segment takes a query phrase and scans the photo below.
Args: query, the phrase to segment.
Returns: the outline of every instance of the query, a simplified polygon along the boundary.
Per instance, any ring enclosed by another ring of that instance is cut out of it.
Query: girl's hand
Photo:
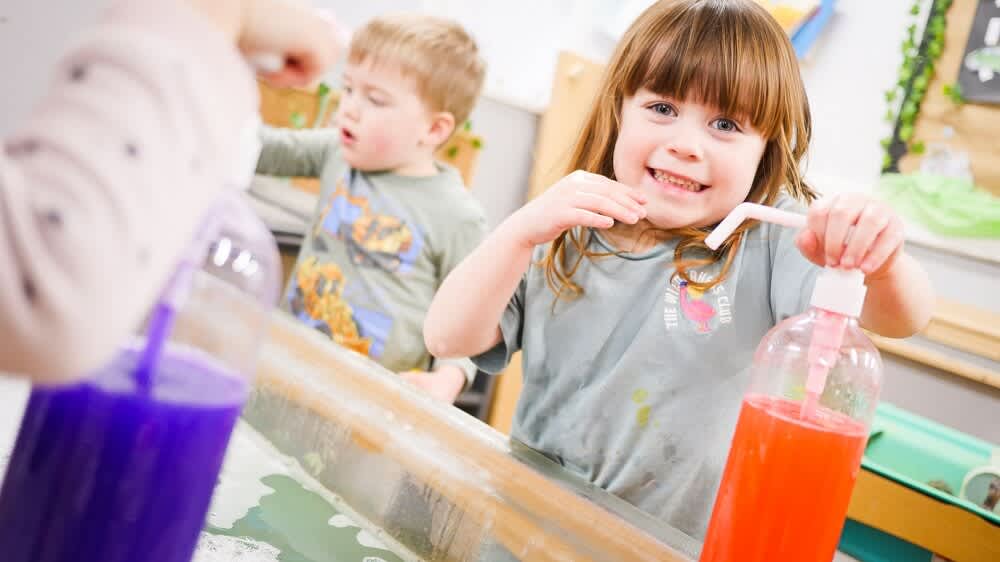
[[[302,3],[285,0],[244,0],[244,24],[239,40],[239,48],[251,56],[257,53],[274,53],[284,58],[284,67],[261,73],[261,77],[278,87],[305,86],[311,85],[322,76],[324,72],[334,64],[346,45],[343,32],[327,12],[319,12]]]
[[[249,57],[261,55],[275,55],[283,62],[283,66],[261,73],[262,77],[278,87],[309,86],[334,64],[344,47],[344,34],[328,14],[319,13],[300,3],[287,0],[186,0],[190,5],[214,24]]]
[[[840,195],[818,201],[811,206],[807,215],[807,227],[798,234],[796,244],[805,257],[818,265],[847,268],[860,268],[869,279],[879,277],[893,265],[902,251],[904,236],[902,220],[889,206],[864,194],[853,193]]]
[[[615,221],[634,224],[646,216],[645,208],[646,198],[635,189],[597,174],[577,170],[558,181],[541,195],[514,213],[507,222],[518,242],[528,248],[551,241],[567,230],[579,226],[605,229],[611,227]]]

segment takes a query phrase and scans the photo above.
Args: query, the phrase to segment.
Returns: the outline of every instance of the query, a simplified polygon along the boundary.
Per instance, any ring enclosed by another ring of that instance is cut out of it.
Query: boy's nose
[[[344,95],[339,102],[338,111],[344,117],[352,119],[358,119],[359,110],[358,105],[352,95]]]

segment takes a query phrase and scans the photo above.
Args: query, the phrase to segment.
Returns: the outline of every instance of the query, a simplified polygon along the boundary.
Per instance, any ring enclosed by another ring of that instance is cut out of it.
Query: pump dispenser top
[[[822,273],[818,276],[811,300],[812,305],[825,310],[852,317],[859,317],[866,293],[863,274],[860,270],[825,267]],[[705,244],[715,251],[735,229],[746,220],[751,219],[798,229],[806,227],[806,218],[803,214],[794,213],[759,204],[743,203],[735,208],[712,232],[705,240]]]
[[[802,404],[801,417],[807,417],[813,410],[819,395],[823,392],[827,374],[842,343],[846,326],[845,318],[858,318],[861,312],[867,289],[864,283],[864,275],[860,270],[825,267],[816,280],[810,303],[814,307],[829,314],[820,314],[809,345],[810,368],[806,386],[806,398]],[[806,216],[763,205],[743,202],[733,210],[704,241],[714,251],[744,220],[751,219],[802,229],[806,224]]]

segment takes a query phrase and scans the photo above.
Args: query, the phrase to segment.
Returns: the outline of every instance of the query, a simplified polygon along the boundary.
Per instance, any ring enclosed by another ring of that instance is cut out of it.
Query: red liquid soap
[[[865,446],[867,434],[865,424],[819,406],[808,419],[801,419],[801,403],[751,394],[744,400],[700,562],[829,562],[834,556]]]

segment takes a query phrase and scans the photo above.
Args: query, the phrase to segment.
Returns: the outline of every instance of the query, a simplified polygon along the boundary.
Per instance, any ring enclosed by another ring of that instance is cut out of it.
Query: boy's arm
[[[883,274],[875,273],[869,276],[867,280],[868,290],[860,320],[863,327],[886,337],[907,337],[923,329],[928,323],[933,312],[934,292],[925,270],[914,258],[903,252]]]
[[[434,372],[440,374],[446,374],[448,379],[454,379],[460,376],[461,384],[460,391],[470,387],[474,381],[478,370],[471,360],[467,358],[459,358],[457,359],[445,359],[435,360],[434,365]]]
[[[337,144],[337,135],[334,129],[312,129],[302,130],[280,129],[264,125],[260,127],[259,136],[262,147],[256,170],[258,174],[286,177],[295,176],[318,177],[330,153]]]
[[[419,388],[431,396],[449,404],[454,403],[461,392],[466,387],[467,376],[465,370],[454,361],[436,363],[433,372],[413,371],[402,372],[401,377]],[[466,360],[471,366],[471,361]]]

